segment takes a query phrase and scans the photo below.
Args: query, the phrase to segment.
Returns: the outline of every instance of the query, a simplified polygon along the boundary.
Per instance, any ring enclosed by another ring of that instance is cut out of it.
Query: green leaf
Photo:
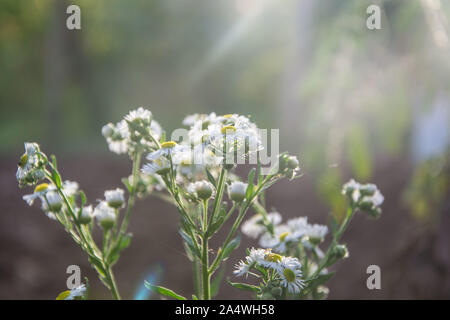
[[[254,178],[256,170],[255,168],[252,168],[249,173],[248,178],[248,186],[246,190],[246,199],[248,200],[251,196],[253,194]]]
[[[228,258],[232,251],[236,249],[240,244],[240,236],[238,235],[237,237],[230,241],[226,247],[224,248],[222,256],[222,260],[224,261]]]
[[[186,298],[182,296],[167,288],[159,286],[154,286],[147,281],[145,281],[144,284],[146,288],[153,291],[165,296],[174,298],[178,300],[187,300]]]
[[[320,274],[316,277],[312,279],[309,279],[305,281],[307,283],[308,287],[315,287],[324,284],[329,281],[329,279],[333,276],[335,272],[329,272],[331,273],[324,274]]]
[[[219,271],[212,281],[211,284],[210,291],[211,297],[212,297],[216,296],[220,288],[220,285],[225,274],[225,264],[223,264]]]
[[[228,284],[229,284],[234,287],[238,289],[243,290],[249,291],[256,292],[256,293],[260,291],[260,289],[258,286],[242,283],[234,283],[227,279]]]
[[[192,296],[193,301],[194,300],[199,300],[197,296],[194,294]]]
[[[120,252],[122,251],[130,245],[132,233],[128,233],[123,236],[122,237],[119,243],[113,247],[108,255],[107,259],[108,263],[112,265],[117,261],[120,256]]]
[[[122,180],[121,180],[123,184],[124,184],[127,189],[130,194],[132,190],[132,187],[130,183],[129,184],[129,179],[127,178],[122,178]]]
[[[206,170],[207,177],[210,183],[213,184],[214,187],[217,188],[216,183],[216,182],[213,176],[207,167]]]
[[[84,206],[87,202],[87,198],[85,194],[81,189],[79,192],[81,200],[81,206]]]
[[[184,241],[184,242],[189,249],[193,254],[199,258],[201,258],[201,254],[194,244],[194,243],[190,236],[189,236],[181,229],[179,229],[179,232]]]
[[[330,216],[330,225],[333,236],[336,235],[336,234],[339,229],[339,225],[333,213],[331,213]]]

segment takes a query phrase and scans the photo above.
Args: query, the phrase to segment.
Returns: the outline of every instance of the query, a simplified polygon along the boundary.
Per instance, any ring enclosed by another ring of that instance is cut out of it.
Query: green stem
[[[127,206],[126,212],[120,228],[119,235],[119,240],[121,240],[124,234],[128,227],[130,214],[135,202],[136,190],[137,186],[137,182],[139,171],[140,164],[141,160],[141,153],[137,152],[135,156],[135,158],[133,162],[132,175],[132,183],[131,190],[128,201]]]
[[[226,178],[226,170],[223,166],[222,168],[219,177],[217,186],[216,195],[214,202],[213,209],[211,214],[210,221],[212,222],[220,207],[223,198],[224,188]]]
[[[326,253],[319,264],[318,267],[310,279],[313,279],[319,275],[319,274],[325,266],[328,261],[333,250],[338,244],[341,237],[345,231],[353,217],[356,211],[352,206],[348,208],[348,209],[346,217],[339,229],[334,236],[332,241]]]
[[[255,198],[259,195],[265,184],[273,177],[268,175],[261,183],[253,194],[241,207],[239,214],[234,223],[221,248],[225,248],[229,243],[233,237],[235,233],[243,219],[247,211]],[[219,264],[222,258],[223,250],[220,250],[217,255],[212,264],[209,270],[209,273],[212,274]]]
[[[205,232],[203,237],[202,244],[203,253],[202,254],[202,277],[203,295],[203,299],[206,300],[210,300],[210,274],[208,268],[209,263],[208,258],[208,239]]]
[[[207,231],[208,225],[208,219],[207,214],[208,206],[208,202],[206,199],[203,203],[203,226],[202,249],[202,274],[203,296],[203,300],[210,300],[210,274],[208,269],[209,265],[208,249],[208,235]]]
[[[117,286],[113,271],[111,266],[107,266],[105,269],[109,284],[112,295],[115,300],[121,300],[121,299]]]

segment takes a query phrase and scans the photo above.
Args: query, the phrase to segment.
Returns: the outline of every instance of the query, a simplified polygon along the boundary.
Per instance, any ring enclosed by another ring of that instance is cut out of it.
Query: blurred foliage
[[[416,121],[432,108],[438,95],[447,95],[445,108],[449,108],[450,62],[448,35],[450,2],[419,0],[404,1],[388,0],[369,1],[353,0],[340,1],[326,0],[220,0],[209,2],[197,0],[127,0],[1,0],[0,5],[0,153],[18,153],[24,140],[37,140],[47,147],[73,153],[86,149],[108,152],[99,130],[104,123],[114,121],[131,109],[140,106],[148,107],[168,132],[179,126],[185,114],[196,112],[238,113],[249,114],[261,128],[281,128],[281,149],[298,148],[304,171],[316,174],[318,191],[337,215],[344,213],[344,204],[335,193],[350,175],[364,182],[371,180],[380,158],[387,157],[408,158],[415,147],[411,137]],[[70,31],[65,28],[66,8],[70,3],[81,6],[81,31]],[[382,12],[382,30],[366,29],[367,5],[378,4]]]
[[[405,192],[404,199],[411,211],[414,217],[421,222],[436,222],[443,212],[443,207],[450,193],[450,150],[447,150],[444,154],[433,158],[418,166],[411,180],[410,186]]]

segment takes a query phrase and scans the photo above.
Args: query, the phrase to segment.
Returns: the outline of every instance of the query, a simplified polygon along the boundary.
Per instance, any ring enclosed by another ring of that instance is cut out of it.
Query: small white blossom
[[[86,288],[84,284],[81,284],[81,285],[77,287],[70,290],[70,293],[67,298],[64,299],[66,300],[73,300],[76,298],[78,298],[83,297],[86,291]]]
[[[242,233],[246,235],[251,238],[255,239],[259,236],[266,231],[266,227],[263,222],[263,218],[261,214],[256,214],[244,222],[241,228]],[[280,214],[276,212],[272,212],[267,214],[267,220],[275,226],[280,223],[282,219]]]
[[[115,214],[114,209],[109,206],[105,201],[101,201],[95,208],[94,211],[94,215],[95,217],[98,221],[101,226],[106,230],[110,229],[114,224],[116,218]]]
[[[119,208],[123,205],[125,200],[124,197],[124,190],[117,188],[118,189],[105,191],[104,196],[105,194],[105,199],[109,206],[113,208]]]
[[[248,185],[248,184],[238,181],[234,181],[229,186],[228,190],[230,199],[236,202],[242,202],[245,198],[246,192]]]
[[[93,210],[92,205],[88,205],[90,206],[86,206],[81,209],[78,219],[81,224],[86,224],[90,223],[93,217]]]

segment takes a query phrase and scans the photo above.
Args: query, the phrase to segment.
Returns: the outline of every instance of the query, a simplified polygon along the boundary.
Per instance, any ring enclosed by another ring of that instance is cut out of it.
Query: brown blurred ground
[[[410,171],[406,161],[378,159],[374,180],[386,198],[381,219],[376,221],[369,220],[362,214],[356,217],[343,239],[348,245],[351,257],[336,266],[338,272],[330,282],[330,299],[373,299],[450,298],[450,219],[448,203],[435,230],[418,225],[411,217],[401,201],[401,191],[409,181]],[[46,218],[37,205],[30,209],[20,197],[30,190],[19,190],[15,180],[16,158],[3,156],[0,162],[0,299],[54,299],[59,292],[64,290],[67,276],[65,270],[69,264],[80,265],[83,275],[89,277],[92,290],[92,298],[109,298],[109,294],[97,278],[82,252],[56,222]],[[131,245],[123,254],[115,268],[119,288],[124,298],[132,298],[151,266],[160,263],[165,269],[161,284],[189,297],[192,292],[190,261],[186,258],[177,229],[178,214],[173,207],[157,199],[148,198],[138,202],[131,221],[130,230],[134,234]],[[93,158],[59,158],[59,165],[64,179],[76,180],[87,194],[90,202],[102,197],[104,189],[121,187],[120,178],[129,174],[129,163],[124,159],[104,157]],[[268,207],[276,207],[285,219],[306,214],[311,222],[326,223],[327,209],[316,195],[313,184],[314,178],[306,172],[302,178],[292,182],[284,181],[273,187],[267,196]],[[366,286],[366,267],[372,264],[380,265],[382,274],[382,290],[368,290]],[[232,267],[237,260],[243,257],[245,248],[258,245],[244,237],[240,247],[228,261],[227,274],[231,276]],[[250,298],[250,296],[230,287],[224,283],[218,298],[231,299]]]

